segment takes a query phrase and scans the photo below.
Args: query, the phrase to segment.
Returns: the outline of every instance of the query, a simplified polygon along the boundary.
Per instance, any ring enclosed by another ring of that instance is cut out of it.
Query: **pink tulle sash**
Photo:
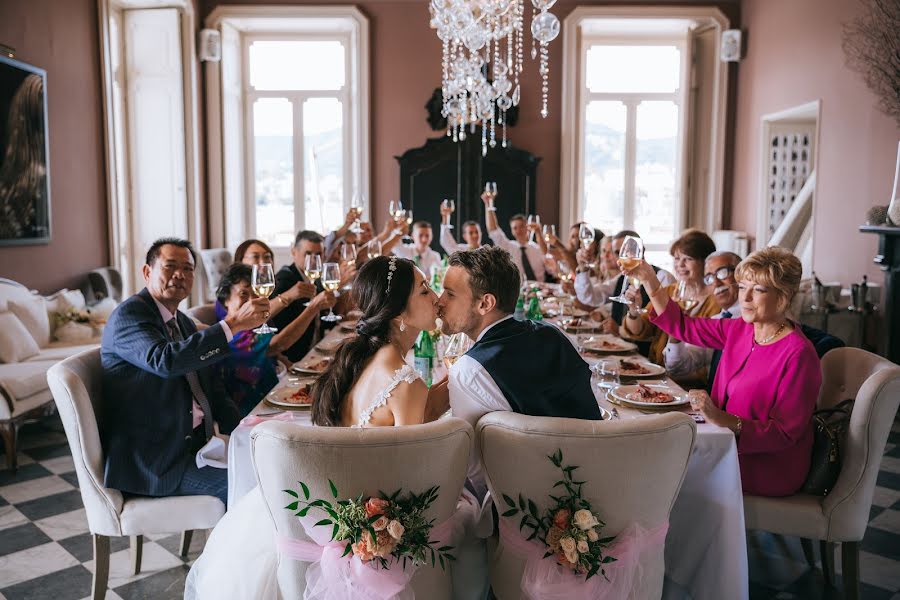
[[[312,563],[307,570],[304,600],[414,600],[415,596],[409,584],[418,567],[408,560],[405,567],[392,560],[389,569],[383,569],[374,562],[363,562],[354,555],[342,556],[347,542],[308,541],[291,538],[276,533],[276,548],[282,557],[298,561]],[[430,533],[429,539],[439,546],[450,540],[456,526],[455,519],[452,517],[442,523],[434,526]],[[314,530],[301,521],[307,535],[314,540],[322,538],[320,530]]]
[[[628,598],[633,587],[642,580],[642,570],[646,551],[652,548],[664,546],[668,525],[667,521],[649,530],[634,524],[627,526],[606,549],[606,554],[618,560],[603,566],[609,581],[599,574],[588,579],[557,563],[555,556],[543,558],[548,548],[541,542],[526,540],[516,525],[501,517],[499,525],[500,539],[504,548],[526,561],[520,585],[524,598],[531,600],[618,600]]]
[[[238,426],[243,427],[253,427],[260,423],[270,420],[285,420],[289,421],[297,419],[294,412],[287,411],[271,415],[249,415],[245,417],[240,421]]]

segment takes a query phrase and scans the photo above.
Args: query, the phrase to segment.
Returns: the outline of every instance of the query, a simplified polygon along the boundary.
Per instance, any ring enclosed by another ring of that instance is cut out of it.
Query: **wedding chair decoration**
[[[661,595],[664,572],[664,544],[669,515],[685,475],[697,427],[686,414],[670,413],[612,422],[533,417],[507,412],[486,414],[477,424],[476,434],[492,498],[500,515],[500,541],[490,560],[492,590],[498,599],[632,599],[657,598]]]
[[[277,581],[281,597],[329,599],[341,598],[400,599],[423,598],[445,600],[451,599],[452,540],[458,538],[457,503],[464,484],[473,433],[467,422],[450,418],[419,426],[374,428],[370,429],[311,427],[274,419],[257,425],[251,435],[252,457],[263,498],[274,524],[278,551]],[[419,494],[383,493],[379,490],[425,490]],[[350,500],[340,497],[348,492]]]

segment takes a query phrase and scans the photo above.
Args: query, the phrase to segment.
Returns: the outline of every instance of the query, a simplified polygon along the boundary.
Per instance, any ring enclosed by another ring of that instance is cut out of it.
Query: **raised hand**
[[[267,321],[270,315],[270,306],[269,299],[257,297],[245,302],[236,312],[233,316],[226,317],[225,321],[233,334],[246,330],[255,328]]]

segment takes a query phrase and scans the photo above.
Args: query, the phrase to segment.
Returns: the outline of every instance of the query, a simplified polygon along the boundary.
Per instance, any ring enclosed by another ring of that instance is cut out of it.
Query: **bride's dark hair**
[[[311,411],[313,424],[321,426],[336,426],[340,424],[342,402],[374,354],[389,341],[391,321],[402,313],[406,306],[414,284],[414,263],[408,259],[380,256],[366,262],[359,271],[351,292],[353,301],[363,313],[356,327],[358,336],[344,343],[338,350],[331,364],[312,386],[310,394],[313,399]],[[388,278],[391,261],[395,267],[389,283]]]

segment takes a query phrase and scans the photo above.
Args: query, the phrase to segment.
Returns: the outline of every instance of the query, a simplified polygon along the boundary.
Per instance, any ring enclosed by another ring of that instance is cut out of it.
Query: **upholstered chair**
[[[308,485],[312,498],[332,499],[328,479],[336,485],[340,498],[377,495],[380,490],[390,493],[400,488],[407,492],[419,493],[433,486],[440,486],[439,495],[425,516],[440,524],[454,513],[466,476],[467,466],[474,435],[467,422],[449,417],[426,425],[364,429],[331,427],[312,427],[274,420],[258,425],[251,434],[252,457],[264,500],[273,519],[276,531],[281,535],[305,541],[310,541],[294,512],[284,509],[290,499],[283,490],[299,489],[298,480]],[[428,564],[419,568],[411,581],[417,597],[432,600],[448,600],[452,597],[450,573]],[[278,563],[277,577],[282,598],[303,598],[305,586],[305,576],[309,563],[283,558]]]
[[[825,577],[830,582],[833,571],[835,543],[842,544],[842,572],[846,599],[859,598],[859,542],[863,539],[867,526],[877,476],[889,433],[900,403],[900,366],[876,355],[857,348],[837,348],[827,353],[822,360],[823,381],[817,408],[829,408],[846,399],[855,398],[847,435],[842,446],[842,469],[834,488],[824,497],[801,494],[778,498],[745,495],[744,502],[746,527],[784,535],[798,536],[805,539],[819,540]],[[808,561],[812,555],[811,546],[804,544]]]
[[[188,316],[196,322],[204,325],[211,326],[217,322],[214,303],[208,303],[189,308],[185,311]]]
[[[204,284],[202,288],[201,287],[203,302],[214,302],[215,298],[215,293],[219,282],[226,269],[232,264],[232,253],[225,248],[215,248],[211,249],[203,249],[199,251],[202,263]]]
[[[127,536],[131,537],[132,567],[136,575],[140,570],[143,535],[182,532],[181,556],[187,556],[192,530],[212,528],[224,514],[225,506],[214,496],[129,497],[104,485],[104,457],[100,441],[98,415],[102,415],[101,375],[102,371],[99,347],[68,358],[50,368],[47,377],[70,447],[90,531],[93,537],[95,567],[93,579],[92,599],[105,598],[109,572],[110,536]]]
[[[491,493],[500,514],[505,510],[502,493],[515,498],[518,493],[533,500],[541,511],[548,507],[548,494],[557,494],[552,486],[561,479],[559,470],[546,458],[558,450],[562,452],[564,465],[578,465],[574,478],[585,482],[582,494],[606,525],[602,535],[616,535],[632,522],[650,530],[667,521],[684,478],[696,433],[696,424],[683,413],[669,413],[625,420],[595,421],[558,418],[532,417],[510,412],[492,412],[481,418],[476,427],[476,436]],[[525,563],[518,555],[506,549],[502,537],[490,560],[492,592],[501,600],[517,599],[521,596],[520,585]],[[664,576],[664,543],[644,554],[643,575],[631,597],[637,599],[661,597]]]

